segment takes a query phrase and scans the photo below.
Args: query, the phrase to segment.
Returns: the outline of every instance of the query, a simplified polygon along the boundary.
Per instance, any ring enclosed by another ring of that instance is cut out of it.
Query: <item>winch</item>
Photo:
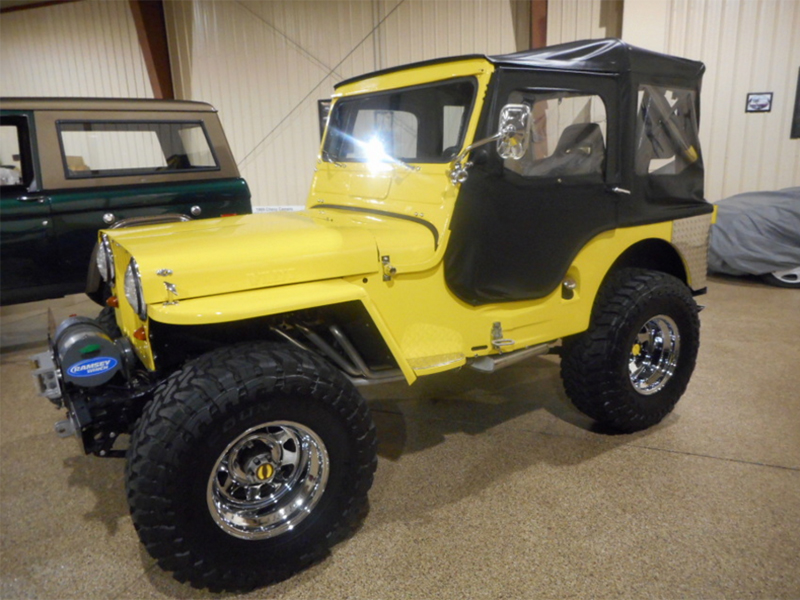
[[[113,341],[107,331],[94,319],[83,317],[70,317],[61,323],[51,337],[51,350],[31,357],[34,364],[33,374],[40,392],[58,406],[67,407],[67,419],[56,423],[56,431],[62,438],[77,434],[86,452],[104,456],[121,456],[125,451],[111,450],[119,433],[127,433],[140,414],[142,407],[150,397],[152,387],[147,379],[133,377],[136,361],[132,344],[125,337]]]
[[[105,331],[95,320],[85,317],[70,317],[60,324],[54,335],[53,344],[63,381],[83,387],[95,387],[108,382],[124,367],[124,356],[119,344],[115,343]]]

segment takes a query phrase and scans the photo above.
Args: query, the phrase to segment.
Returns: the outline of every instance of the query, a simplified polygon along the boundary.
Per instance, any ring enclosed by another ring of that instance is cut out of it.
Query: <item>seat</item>
[[[539,176],[546,177],[574,175],[602,174],[603,164],[605,156],[605,149],[603,137],[599,124],[595,123],[580,123],[567,126],[562,133],[556,148],[552,155],[535,162],[523,169],[523,174],[527,176]]]

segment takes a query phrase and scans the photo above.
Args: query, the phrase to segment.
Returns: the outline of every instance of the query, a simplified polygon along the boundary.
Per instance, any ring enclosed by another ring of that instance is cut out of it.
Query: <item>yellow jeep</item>
[[[252,215],[102,231],[97,266],[112,290],[116,324],[102,325],[88,318],[69,318],[52,334],[51,351],[35,357],[41,391],[69,412],[60,432],[79,435],[88,454],[124,455],[114,444],[120,434],[129,433],[127,492],[134,524],[147,550],[179,579],[215,589],[244,589],[279,580],[315,561],[361,518],[377,462],[375,427],[358,385],[421,377],[467,366],[487,373],[534,355],[558,351],[566,391],[576,407],[606,427],[629,433],[659,423],[683,394],[694,368],[699,344],[698,308],[692,296],[705,292],[707,241],[714,210],[703,198],[703,168],[697,134],[702,63],[634,48],[616,39],[575,43],[503,56],[466,56],[428,61],[360,76],[337,85],[305,211]]]

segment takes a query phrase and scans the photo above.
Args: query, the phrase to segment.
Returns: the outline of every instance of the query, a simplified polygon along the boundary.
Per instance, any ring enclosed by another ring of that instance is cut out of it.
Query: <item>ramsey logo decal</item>
[[[88,377],[105,373],[115,368],[119,364],[117,360],[111,357],[99,357],[91,359],[83,360],[70,367],[67,371],[70,376],[77,377]]]

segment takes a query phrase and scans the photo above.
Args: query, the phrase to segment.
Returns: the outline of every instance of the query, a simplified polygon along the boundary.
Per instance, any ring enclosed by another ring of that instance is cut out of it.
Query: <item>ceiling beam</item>
[[[174,94],[166,29],[162,0],[129,0],[130,5],[136,27],[137,35],[147,69],[154,97],[158,99],[174,99]]]
[[[531,47],[535,49],[547,46],[547,27],[548,5],[548,0],[531,0]]]
[[[81,0],[0,0],[0,13],[7,13],[61,4],[79,1]]]

